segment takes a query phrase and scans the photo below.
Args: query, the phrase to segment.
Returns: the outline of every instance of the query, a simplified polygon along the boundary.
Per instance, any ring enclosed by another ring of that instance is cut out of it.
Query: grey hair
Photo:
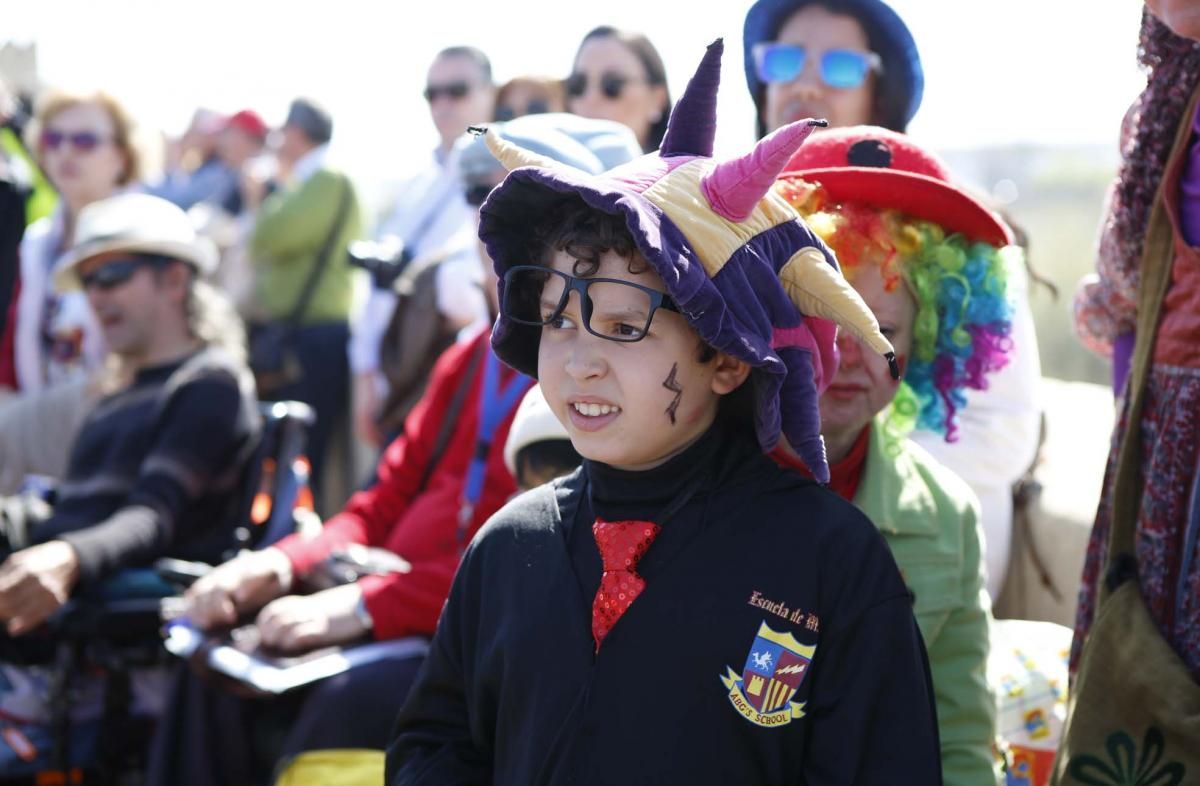
[[[205,344],[223,350],[240,364],[247,360],[246,333],[243,322],[229,299],[207,281],[193,278],[190,284],[185,306],[187,325],[190,333]]]

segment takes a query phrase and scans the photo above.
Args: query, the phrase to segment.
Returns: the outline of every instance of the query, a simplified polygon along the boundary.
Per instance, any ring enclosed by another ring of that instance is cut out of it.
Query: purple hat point
[[[700,64],[679,101],[672,112],[666,133],[659,150],[659,155],[663,157],[686,155],[712,157],[716,126],[717,97],[720,81],[721,61],[724,49],[723,39],[716,39],[708,48]]]

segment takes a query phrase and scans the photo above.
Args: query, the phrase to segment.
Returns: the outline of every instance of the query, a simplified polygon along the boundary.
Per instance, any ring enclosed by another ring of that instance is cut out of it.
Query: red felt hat
[[[266,138],[269,128],[258,113],[247,109],[240,111],[229,117],[226,123],[226,127],[233,127],[261,140]]]
[[[994,246],[1010,245],[1013,241],[1011,230],[998,216],[965,190],[953,185],[947,168],[936,156],[920,147],[908,136],[875,126],[857,126],[824,131],[810,137],[788,163],[780,179],[800,179],[823,186],[831,199],[838,203],[853,202],[879,208],[894,209],[913,217],[936,223],[949,233],[960,233],[972,241],[981,241]]]

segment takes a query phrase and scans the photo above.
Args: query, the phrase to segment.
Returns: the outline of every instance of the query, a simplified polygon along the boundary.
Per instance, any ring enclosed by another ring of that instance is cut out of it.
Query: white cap
[[[213,273],[217,264],[217,252],[210,240],[197,234],[186,213],[168,200],[142,193],[124,193],[89,204],[79,214],[75,246],[67,252],[55,271],[55,286],[61,292],[79,289],[79,281],[72,271],[79,263],[102,254],[118,251],[159,255],[191,264],[201,276]]]
[[[515,477],[517,473],[516,460],[519,451],[525,447],[537,442],[549,440],[569,440],[569,436],[565,428],[556,417],[545,400],[539,385],[534,385],[524,396],[515,414],[504,449],[505,462],[511,474]]]

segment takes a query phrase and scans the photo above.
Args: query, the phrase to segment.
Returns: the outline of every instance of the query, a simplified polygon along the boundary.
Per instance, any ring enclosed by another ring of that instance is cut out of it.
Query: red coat
[[[476,438],[484,363],[478,363],[449,441],[424,490],[418,487],[451,400],[467,373],[475,352],[489,351],[490,330],[484,330],[472,340],[451,347],[437,361],[426,393],[406,418],[404,434],[388,446],[378,468],[378,484],[353,496],[343,511],[327,521],[319,537],[307,540],[293,534],[276,545],[290,557],[295,574],[301,575],[329,555],[334,547],[351,542],[386,548],[404,557],[413,566],[410,573],[367,577],[358,581],[374,623],[374,636],[378,639],[433,633],[460,559],[457,522],[466,476]],[[496,430],[488,454],[483,490],[468,530],[467,539],[516,492],[516,485],[504,463],[503,450],[519,397]],[[504,366],[499,381],[501,390],[518,373]]]
[[[19,278],[13,289],[7,314],[0,314],[1,321],[0,326],[0,387],[6,387],[16,390],[18,386],[15,361],[15,330],[17,315],[17,304],[20,294],[20,283]]]

